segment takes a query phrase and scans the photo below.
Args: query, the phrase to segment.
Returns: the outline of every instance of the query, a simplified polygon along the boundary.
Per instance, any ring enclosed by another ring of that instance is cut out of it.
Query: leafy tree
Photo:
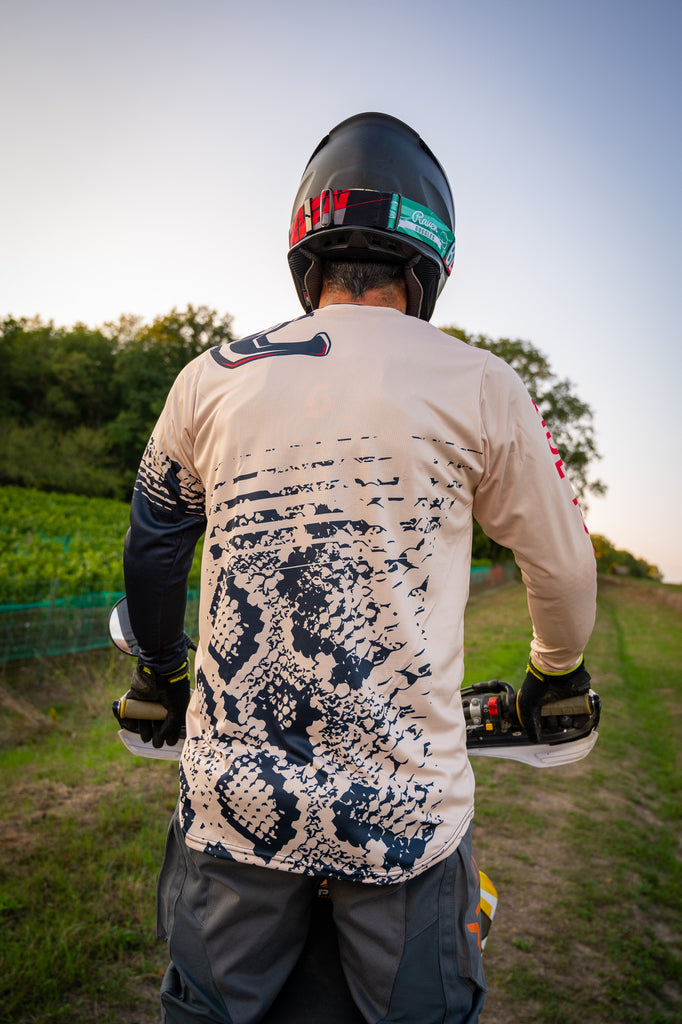
[[[0,484],[12,484],[39,490],[113,498],[123,498],[122,473],[108,449],[106,436],[103,431],[84,426],[63,432],[56,430],[53,422],[47,420],[28,425],[14,423],[4,424],[4,443],[0,451]]]
[[[0,326],[0,350],[3,368],[2,383],[0,387],[0,415],[3,420],[14,419],[25,425],[48,420],[61,430],[84,426],[97,428],[116,411],[110,386],[115,356],[115,342],[100,331],[78,324],[69,330],[54,327],[52,322],[45,324],[39,318],[35,320],[7,318]]]
[[[522,379],[549,429],[575,491],[583,504],[588,494],[603,495],[607,489],[602,481],[590,479],[588,474],[593,463],[600,458],[595,442],[592,409],[575,395],[572,382],[567,379],[558,379],[545,356],[529,342],[504,338],[495,340],[483,335],[470,335],[456,327],[445,327],[444,332],[469,344],[492,352],[510,365]]]
[[[112,388],[116,354],[114,342],[98,330],[92,330],[82,324],[76,324],[69,332],[60,331],[56,338],[51,362],[49,382],[44,398],[44,414],[67,429],[86,427],[97,430],[117,412],[117,396]]]
[[[15,418],[24,423],[33,421],[40,415],[44,397],[49,385],[55,329],[52,323],[45,324],[39,319],[14,319],[9,317],[0,326],[0,357],[3,371],[0,377],[0,414],[3,420]]]
[[[121,323],[123,337],[116,360],[113,385],[120,398],[120,410],[109,426],[108,432],[111,448],[124,468],[126,485],[130,490],[143,451],[153,427],[162,409],[172,382],[184,366],[206,349],[233,339],[230,316],[219,317],[216,312],[203,306],[195,308],[190,305],[183,313],[173,309],[168,315],[156,318],[150,326],[124,318]]]
[[[584,505],[588,494],[603,495],[607,487],[599,480],[590,478],[589,474],[593,463],[600,458],[595,442],[592,409],[575,395],[572,382],[566,379],[558,379],[545,356],[529,342],[504,338],[495,340],[481,334],[471,335],[461,329],[452,326],[441,329],[446,333],[476,347],[491,351],[510,365],[524,382],[551,434],[576,493]],[[474,557],[496,561],[511,558],[511,554],[488,538],[475,523],[473,549]]]
[[[661,583],[663,577],[658,567],[634,556],[626,550],[616,549],[612,543],[602,535],[598,534],[591,535],[596,557],[598,572],[619,575],[626,575],[638,578],[651,579]]]
[[[60,490],[79,490],[111,497],[117,493],[116,472],[108,453],[108,446],[100,428],[118,409],[111,390],[115,344],[99,331],[90,329],[81,324],[67,330],[39,320],[7,318],[0,326],[0,358],[4,367],[0,389],[0,428],[4,442],[0,449],[0,482]]]
[[[230,320],[205,307],[188,306],[185,311],[174,310],[146,325],[139,317],[127,316],[101,329],[91,329],[80,323],[67,330],[36,319],[6,319],[0,323],[0,360],[4,369],[0,379],[0,427],[5,443],[0,448],[0,484],[13,484],[45,490],[128,499],[141,454],[175,376],[184,365],[206,348],[231,339]]]

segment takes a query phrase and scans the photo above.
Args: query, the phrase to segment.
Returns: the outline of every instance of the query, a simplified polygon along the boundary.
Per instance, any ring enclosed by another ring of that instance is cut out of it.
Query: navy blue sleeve
[[[137,480],[131,504],[130,523],[124,546],[124,574],[131,624],[142,651],[142,661],[159,671],[170,671],[185,657],[184,624],[188,578],[196,545],[207,524],[195,492],[192,502],[187,501],[180,483],[181,470],[177,463],[169,463],[162,477],[150,478],[148,465],[143,461]]]

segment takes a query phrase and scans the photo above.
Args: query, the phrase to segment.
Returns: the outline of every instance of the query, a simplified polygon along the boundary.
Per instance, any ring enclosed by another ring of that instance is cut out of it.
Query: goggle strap
[[[426,244],[435,251],[443,263],[447,273],[451,273],[455,250],[455,235],[435,213],[424,206],[398,194],[361,189],[343,190],[326,189],[319,196],[306,199],[294,217],[290,237],[290,249],[312,232],[338,226],[374,228],[391,231],[420,241]]]

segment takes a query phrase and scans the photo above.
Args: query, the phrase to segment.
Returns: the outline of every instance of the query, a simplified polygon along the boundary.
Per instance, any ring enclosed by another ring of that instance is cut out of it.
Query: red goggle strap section
[[[452,270],[455,252],[455,236],[443,221],[428,208],[394,193],[360,189],[344,190],[326,189],[318,196],[305,200],[295,215],[290,233],[289,242],[290,249],[312,232],[338,226],[374,228],[391,231],[416,239],[430,246],[438,255],[449,275]]]

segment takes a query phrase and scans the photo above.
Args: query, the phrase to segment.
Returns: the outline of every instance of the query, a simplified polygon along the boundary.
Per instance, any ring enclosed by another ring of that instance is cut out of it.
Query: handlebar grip
[[[586,693],[584,694],[545,704],[541,706],[541,716],[584,715],[590,715],[593,709],[590,698],[592,693]]]
[[[122,697],[118,702],[118,715],[122,718],[141,720],[162,720],[166,718],[167,712],[166,708],[158,702],[137,700],[133,698]]]

